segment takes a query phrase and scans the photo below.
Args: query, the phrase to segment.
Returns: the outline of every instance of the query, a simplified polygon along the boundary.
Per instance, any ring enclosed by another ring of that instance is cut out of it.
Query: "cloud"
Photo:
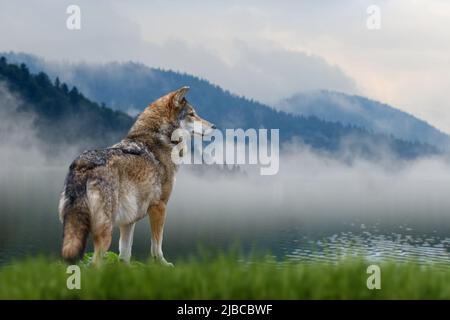
[[[29,2],[20,12],[21,19],[11,19],[9,12],[16,12],[16,4],[2,4],[0,16],[9,27],[0,31],[0,36],[7,37],[12,41],[0,46],[0,50],[24,51],[40,55],[48,59],[63,61],[79,61],[100,62],[133,60],[143,62],[151,66],[186,72],[203,77],[233,92],[268,103],[272,103],[299,91],[324,88],[353,93],[358,91],[354,81],[342,72],[338,66],[331,65],[318,55],[290,51],[262,39],[243,38],[236,34],[228,34],[223,28],[226,39],[222,42],[203,40],[192,33],[192,28],[198,29],[198,25],[188,26],[180,33],[180,28],[183,23],[178,10],[171,12],[170,24],[166,24],[168,17],[160,14],[159,7],[153,8],[136,2],[130,4],[128,10],[115,1],[110,5],[100,2],[89,2],[81,1],[82,24],[81,30],[71,31],[65,27],[65,3],[56,4],[52,2]],[[227,9],[227,16],[233,17],[242,22],[242,13],[236,8]],[[164,26],[162,33],[178,30],[178,34],[167,34],[167,38],[154,37],[149,36]],[[132,10],[139,8],[145,11],[147,20],[141,21]],[[160,21],[162,25],[155,25],[155,21]],[[216,32],[217,38],[222,36]]]
[[[160,45],[151,46],[148,62],[152,62],[155,66],[187,72],[203,77],[233,92],[270,104],[295,92],[324,88],[347,92],[358,92],[355,83],[336,66],[332,66],[319,56],[273,48],[258,48],[251,46],[244,42],[235,40],[231,49],[232,53],[230,58],[218,56],[213,51],[201,46],[190,45],[181,40],[173,40]]]
[[[70,31],[65,28],[66,8],[72,1],[39,1],[3,1],[0,5],[1,37],[8,40],[0,43],[0,49],[30,52],[50,59],[97,62],[135,60],[153,66],[175,69],[200,75],[236,93],[270,103],[299,91],[314,89],[329,89],[361,94],[388,103],[428,121],[442,130],[450,131],[450,114],[447,96],[450,48],[448,38],[450,7],[446,1],[439,0],[395,1],[329,1],[319,3],[315,1],[285,1],[282,5],[275,1],[229,1],[221,3],[202,0],[186,2],[140,1],[77,1],[82,10],[82,30]],[[381,7],[381,30],[371,31],[366,28],[367,7],[374,4]]]
[[[3,168],[8,170],[12,166],[18,166],[30,164],[39,165],[43,165],[43,158],[40,153],[39,149],[42,144],[36,137],[36,132],[33,126],[34,116],[32,113],[18,112],[18,109],[23,103],[20,98],[13,95],[8,89],[5,84],[0,82],[0,162]]]
[[[93,144],[93,140],[88,137],[84,139],[79,139],[77,143],[71,144],[51,144],[39,138],[38,130],[35,125],[35,121],[38,116],[32,112],[23,110],[33,110],[33,107],[25,108],[26,104],[21,97],[11,92],[5,83],[0,82],[0,160],[1,166],[0,171],[5,172],[12,170],[20,170],[20,168],[41,168],[45,166],[66,164],[68,162],[87,146]],[[73,121],[67,122],[66,130],[71,130],[70,126],[77,126],[80,124]]]
[[[192,221],[191,229],[201,218],[204,224],[233,226],[238,227],[242,222],[248,225],[293,224],[300,225],[314,221],[331,224],[346,221],[382,222],[388,225],[406,221],[420,228],[427,219],[435,226],[450,221],[450,215],[447,209],[450,205],[447,195],[447,182],[450,177],[450,163],[446,158],[430,158],[407,162],[400,162],[389,159],[376,163],[356,158],[350,163],[313,152],[302,146],[293,145],[291,150],[285,150],[280,159],[280,172],[274,176],[259,176],[258,171],[247,170],[247,174],[232,176],[208,174],[200,176],[195,175],[186,167],[181,169],[170,206],[171,211],[181,215],[181,220]]]

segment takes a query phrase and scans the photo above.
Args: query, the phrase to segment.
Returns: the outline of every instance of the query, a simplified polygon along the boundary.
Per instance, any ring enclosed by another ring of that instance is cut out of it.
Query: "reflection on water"
[[[450,267],[450,238],[434,234],[411,234],[412,228],[401,226],[398,228],[402,233],[397,232],[383,233],[374,225],[371,229],[362,224],[361,230],[355,231],[341,231],[330,236],[315,240],[309,238],[297,232],[293,232],[291,239],[286,239],[282,245],[286,257],[290,260],[334,262],[346,257],[364,257],[370,261],[376,262],[386,260],[393,260],[399,262],[404,262],[413,261],[422,264],[429,264]]]
[[[282,194],[267,184],[246,185],[240,180],[236,183],[229,179],[225,180],[181,174],[169,205],[164,244],[164,251],[170,261],[196,253],[198,245],[218,249],[225,249],[234,246],[237,240],[245,250],[255,249],[262,252],[271,252],[277,257],[297,260],[334,262],[344,256],[362,255],[374,261],[389,259],[400,261],[414,260],[427,263],[450,266],[450,239],[448,215],[441,208],[422,214],[377,215],[372,207],[369,215],[346,215],[344,211],[350,207],[341,200],[340,204],[344,209],[339,210],[327,202],[323,208],[314,207],[310,203],[324,203],[319,193],[316,197],[304,193],[299,197],[295,188],[285,188]],[[57,256],[60,248],[62,230],[57,213],[58,200],[66,169],[59,167],[46,167],[38,170],[30,168],[0,172],[0,264],[8,263],[10,259],[39,254],[51,254]],[[144,219],[137,224],[133,249],[133,256],[139,259],[147,259],[150,247],[149,222]],[[116,229],[111,250],[118,251],[118,233]],[[220,190],[208,188],[213,183]],[[309,203],[311,209],[305,209],[305,203]],[[361,206],[361,212],[368,212]],[[93,250],[90,243],[87,250]]]

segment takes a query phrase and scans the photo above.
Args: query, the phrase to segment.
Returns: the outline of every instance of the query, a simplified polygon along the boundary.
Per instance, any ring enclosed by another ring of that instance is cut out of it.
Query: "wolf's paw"
[[[173,263],[168,262],[168,261],[164,259],[166,258],[154,258],[154,261],[159,264],[163,266],[172,267],[174,267]]]
[[[124,264],[129,265],[130,263],[131,257],[129,256],[120,256],[119,254],[118,261],[118,262]]]
[[[123,265],[129,265],[131,264],[130,259],[119,259],[118,262]]]

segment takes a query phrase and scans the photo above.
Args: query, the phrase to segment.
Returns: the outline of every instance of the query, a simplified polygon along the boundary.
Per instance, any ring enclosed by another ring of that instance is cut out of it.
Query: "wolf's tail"
[[[88,212],[79,211],[72,209],[73,210],[68,209],[63,216],[63,240],[62,249],[61,253],[64,260],[69,263],[74,263],[81,259],[83,256],[90,228],[90,220]]]

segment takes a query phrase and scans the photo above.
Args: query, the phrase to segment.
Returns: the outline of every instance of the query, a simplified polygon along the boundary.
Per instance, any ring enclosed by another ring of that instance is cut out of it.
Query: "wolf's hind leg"
[[[98,266],[102,263],[101,262],[104,255],[109,248],[111,243],[112,233],[112,223],[106,223],[99,226],[97,226],[93,231],[94,251],[93,263]]]
[[[93,260],[95,265],[100,265],[105,252],[109,249],[111,243],[113,224],[112,218],[117,209],[117,195],[114,191],[116,188],[114,181],[110,176],[110,173],[105,170],[98,169],[96,175],[103,178],[94,179],[87,182],[87,188],[86,192],[88,205],[91,215],[91,231],[94,243],[94,256]]]
[[[173,264],[166,261],[163,255],[162,246],[163,234],[163,230],[165,221],[166,213],[166,206],[163,201],[159,201],[158,203],[150,207],[148,211],[151,227],[151,255],[153,259],[164,265],[173,266]]]
[[[131,223],[131,224],[120,226],[120,231],[119,250],[120,254],[119,255],[120,260],[121,260],[127,263],[130,261],[131,255],[132,246],[135,223]]]

